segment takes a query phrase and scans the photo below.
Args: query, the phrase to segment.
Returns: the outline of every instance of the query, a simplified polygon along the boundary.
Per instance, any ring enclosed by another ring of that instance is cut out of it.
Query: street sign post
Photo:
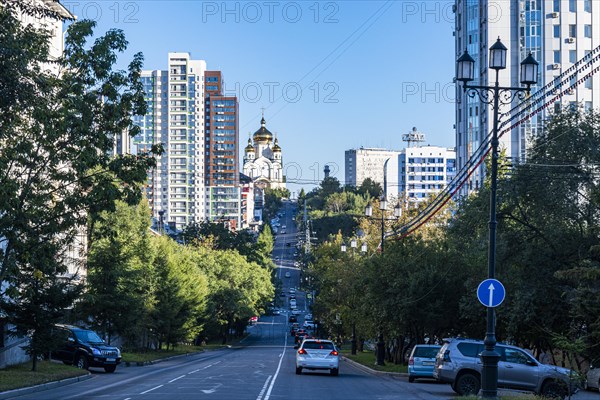
[[[506,292],[504,287],[501,282],[495,279],[487,279],[481,282],[477,290],[477,296],[479,301],[486,307],[493,308],[498,306],[504,301]]]

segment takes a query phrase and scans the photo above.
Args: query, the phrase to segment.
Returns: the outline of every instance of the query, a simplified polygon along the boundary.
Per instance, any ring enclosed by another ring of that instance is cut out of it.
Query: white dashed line
[[[267,379],[260,392],[257,398],[257,400],[261,400],[264,393],[267,387],[272,376],[270,374]]]
[[[168,383],[171,383],[184,377],[186,376],[184,375],[182,375],[169,381]]]
[[[195,373],[199,371],[200,371],[200,369],[196,369],[196,370],[189,372],[188,375],[191,374]]]
[[[160,385],[158,386],[157,386],[153,388],[140,393],[141,394],[145,394],[161,387],[165,385]]]

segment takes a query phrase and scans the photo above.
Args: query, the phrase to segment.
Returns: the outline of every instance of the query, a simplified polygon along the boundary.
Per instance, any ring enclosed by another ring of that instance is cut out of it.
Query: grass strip
[[[375,365],[376,358],[373,351],[367,351],[359,352],[358,351],[356,355],[352,355],[350,349],[345,349],[340,352],[343,356],[353,361],[357,362],[374,370],[386,372],[406,373],[408,368],[406,365],[387,363],[383,366]]]
[[[37,371],[31,371],[32,362],[10,366],[0,370],[0,392],[56,381],[88,374],[88,371],[79,369],[72,366],[68,366],[61,363],[46,361],[38,361],[37,366]]]

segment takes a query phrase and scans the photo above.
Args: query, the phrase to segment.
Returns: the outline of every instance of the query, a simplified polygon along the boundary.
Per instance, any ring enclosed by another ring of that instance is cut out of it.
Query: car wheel
[[[112,365],[108,366],[105,366],[104,368],[105,372],[110,373],[114,373],[116,369],[116,365]]]
[[[299,375],[302,373],[302,367],[296,367],[296,374]]]
[[[415,379],[414,377],[410,377],[410,375],[408,379],[409,383],[413,383]]]
[[[76,357],[74,365],[78,368],[81,369],[85,369],[87,370],[89,366],[88,361],[85,355],[78,355]]]
[[[563,399],[566,397],[566,387],[563,383],[555,381],[546,381],[542,387],[541,396],[552,399],[558,398]]]
[[[330,374],[333,376],[338,376],[339,374],[339,370],[338,368],[334,368],[330,370]]]
[[[467,373],[460,376],[457,380],[455,385],[457,393],[462,396],[471,395],[477,395],[480,389],[480,382],[477,376]]]

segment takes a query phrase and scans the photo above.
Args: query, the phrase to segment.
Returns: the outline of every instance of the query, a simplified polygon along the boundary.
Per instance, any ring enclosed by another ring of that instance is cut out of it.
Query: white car
[[[310,330],[314,330],[316,326],[314,322],[315,321],[309,320],[305,320],[303,326],[305,329]]]
[[[331,375],[336,376],[339,374],[339,354],[333,342],[328,340],[310,339],[305,339],[301,345],[293,347],[298,349],[296,356],[296,374],[300,375],[303,369],[314,370],[329,370]]]
[[[586,389],[589,390],[593,389],[598,390],[600,391],[600,366],[596,366],[592,365],[589,370],[586,377]]]

